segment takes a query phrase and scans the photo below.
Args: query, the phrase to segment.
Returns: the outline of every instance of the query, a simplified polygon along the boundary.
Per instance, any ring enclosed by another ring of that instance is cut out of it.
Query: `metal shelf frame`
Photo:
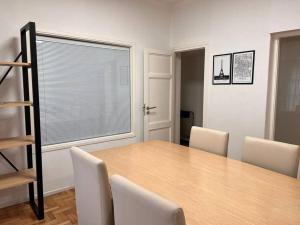
[[[41,141],[40,120],[39,97],[38,70],[37,60],[36,37],[36,28],[34,22],[28,22],[25,26],[21,28],[20,32],[21,38],[21,42],[22,62],[27,64],[28,60],[28,56],[30,56],[31,67],[22,67],[23,77],[23,81],[24,101],[31,101],[30,96],[30,91],[29,70],[31,70],[31,80],[32,90],[34,130],[35,146],[35,162],[37,188],[37,201],[35,201],[35,190],[33,182],[28,184],[29,192],[29,198],[30,204],[36,215],[38,219],[44,219],[44,206],[43,185],[42,162]],[[30,107],[25,107],[25,119],[26,135],[32,135],[31,118],[31,112]],[[27,145],[27,165],[28,169],[33,168],[33,162],[32,145]],[[28,42],[30,46],[28,50]]]

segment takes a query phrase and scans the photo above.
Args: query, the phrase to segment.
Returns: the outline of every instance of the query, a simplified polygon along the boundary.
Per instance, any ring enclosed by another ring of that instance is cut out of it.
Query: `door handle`
[[[150,111],[149,110],[157,108],[156,106],[151,107],[147,106],[146,109],[146,110]]]
[[[155,106],[150,107],[148,106],[146,107],[145,103],[143,107],[144,113],[145,116],[146,114],[149,115],[150,114],[150,110],[153,109],[158,108]]]
[[[147,106],[146,109],[146,114],[149,115],[150,114],[150,110],[153,109],[158,108],[156,106],[152,106],[152,107]]]

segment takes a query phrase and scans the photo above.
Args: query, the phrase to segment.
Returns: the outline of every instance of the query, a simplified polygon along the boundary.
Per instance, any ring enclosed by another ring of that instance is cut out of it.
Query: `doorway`
[[[203,127],[203,106],[204,84],[204,70],[205,54],[205,50],[203,47],[202,49],[198,49],[181,52],[176,53],[176,58],[175,62],[176,70],[176,114],[178,115],[175,128],[177,132],[176,136],[177,138],[176,142],[182,145],[189,146],[190,132],[192,126],[196,126]]]
[[[300,145],[300,134],[299,130],[300,124],[300,31],[295,31],[281,32],[272,36],[271,49],[271,67],[269,83],[268,103],[267,107],[268,111],[266,125],[266,137],[278,141],[293,144]]]

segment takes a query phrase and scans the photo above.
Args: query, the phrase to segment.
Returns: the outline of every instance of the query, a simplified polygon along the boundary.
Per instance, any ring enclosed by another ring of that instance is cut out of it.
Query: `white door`
[[[157,50],[145,50],[144,57],[144,140],[158,140],[173,141],[174,135],[174,83],[173,60],[173,54],[169,52]]]

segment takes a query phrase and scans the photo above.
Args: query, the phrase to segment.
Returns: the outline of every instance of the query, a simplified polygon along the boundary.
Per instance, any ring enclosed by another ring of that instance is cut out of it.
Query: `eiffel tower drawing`
[[[219,73],[219,77],[224,77],[223,66],[223,60],[221,60],[221,68]]]

